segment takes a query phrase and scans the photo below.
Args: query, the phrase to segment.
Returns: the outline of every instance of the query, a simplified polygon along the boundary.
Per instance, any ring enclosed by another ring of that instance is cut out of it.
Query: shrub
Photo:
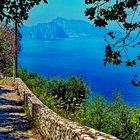
[[[67,79],[63,79],[59,77],[54,77],[49,79],[42,77],[35,73],[29,73],[24,69],[19,69],[18,72],[18,74],[24,81],[28,86],[37,96],[39,98],[43,101],[42,102],[48,105],[52,108],[56,108],[62,109],[69,112],[74,112],[78,109],[84,104],[85,104],[87,96],[90,90],[88,86],[89,85],[86,85],[81,77],[73,76],[72,76]]]
[[[119,93],[116,93],[114,97],[114,102],[108,103],[103,96],[97,96],[95,97],[91,100],[85,100],[87,99],[87,95],[90,91],[88,86],[84,83],[81,77],[73,76],[69,77],[68,79],[64,79],[57,77],[52,78],[48,79],[42,77],[34,73],[29,73],[28,74],[26,70],[21,70],[20,69],[19,74],[32,91],[40,98],[42,102],[55,111],[64,117],[78,122],[82,124],[90,127],[113,135],[123,140],[139,140],[140,138],[140,106],[135,107],[131,107],[125,103],[124,102],[121,97]]]
[[[52,96],[55,97],[55,101],[57,102],[57,107],[65,110],[66,111],[70,112],[74,112],[84,104],[86,100],[87,96],[87,95],[89,92],[90,91],[88,86],[84,83],[81,77],[72,76],[65,80],[57,77],[50,79],[49,83],[49,87],[50,91],[49,91]]]
[[[136,107],[131,107],[124,103],[120,95],[120,94],[117,93],[115,97],[115,98],[114,102],[110,103],[108,103],[106,102],[104,97],[102,96],[98,96],[94,97],[93,101],[89,103],[87,103],[85,107],[81,108],[82,109],[73,114],[65,114],[64,116],[70,119],[81,123],[82,124],[90,127],[113,135],[123,140],[139,140],[140,138],[140,106]]]

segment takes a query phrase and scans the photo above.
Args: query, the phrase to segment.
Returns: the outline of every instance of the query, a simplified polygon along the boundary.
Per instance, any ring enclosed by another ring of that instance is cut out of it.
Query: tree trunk
[[[14,45],[14,52],[13,65],[13,75],[14,81],[15,79],[18,75],[17,76],[18,64],[18,43],[17,45],[18,37],[18,33],[17,29],[18,31],[17,27],[17,23],[15,20],[15,25],[14,29],[15,27],[14,31],[15,29],[14,34],[15,32],[14,36],[15,34]]]

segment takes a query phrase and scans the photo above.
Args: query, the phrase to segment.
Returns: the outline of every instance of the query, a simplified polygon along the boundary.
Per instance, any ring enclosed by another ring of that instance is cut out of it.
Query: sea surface
[[[36,72],[41,75],[48,77],[53,76],[60,76],[65,78],[71,75],[77,75],[82,76],[85,81],[91,87],[92,91],[90,96],[94,96],[99,94],[104,95],[107,101],[113,101],[113,91],[119,91],[122,93],[124,101],[129,104],[133,106],[140,104],[140,88],[132,86],[130,83],[136,73],[140,76],[140,66],[139,62],[135,67],[126,67],[124,63],[118,66],[109,64],[105,66],[103,61],[104,57],[105,43],[103,38],[89,37],[82,37],[78,38],[71,38],[60,40],[52,40],[48,41],[44,40],[27,39],[23,38],[21,42],[22,49],[19,55],[19,66],[25,68],[31,72]],[[133,49],[128,52],[131,58],[136,57],[136,56],[140,50]]]

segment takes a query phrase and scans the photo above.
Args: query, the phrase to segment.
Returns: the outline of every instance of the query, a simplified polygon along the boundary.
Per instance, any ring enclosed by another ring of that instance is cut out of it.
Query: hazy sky
[[[86,3],[85,5],[85,0],[48,0],[49,2],[49,4],[45,4],[44,2],[41,2],[41,4],[34,7],[30,12],[28,21],[26,21],[25,20],[24,25],[29,25],[27,26],[33,25],[39,23],[46,23],[53,19],[57,17],[60,17],[68,19],[79,19],[84,20],[92,24],[94,24],[87,19],[89,18],[85,16],[85,10],[87,7]],[[116,22],[111,22],[107,28],[111,29],[116,30],[120,29]]]
[[[85,11],[88,6],[85,4],[85,0],[49,0],[47,1],[50,3],[46,4],[43,2],[40,3],[42,4],[35,6],[31,11],[30,9],[29,19],[23,23],[27,26],[38,24],[36,23],[46,23],[53,19],[57,17],[60,17],[68,19],[73,19],[82,20],[92,23],[90,24],[94,24],[85,16]],[[118,27],[116,23],[111,23],[107,28],[115,30],[118,30]],[[91,6],[90,4],[89,6]]]
[[[28,20],[24,22],[24,25],[31,25],[44,22],[47,22],[57,17],[61,17],[69,19],[80,19],[84,20],[89,21],[85,16],[84,12],[86,8],[85,1],[86,0],[49,0],[49,4],[45,4],[42,2],[39,6],[35,6],[30,12],[30,16]]]

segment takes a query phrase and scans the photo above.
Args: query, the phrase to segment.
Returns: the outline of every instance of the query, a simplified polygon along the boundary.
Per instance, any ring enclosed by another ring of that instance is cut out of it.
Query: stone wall
[[[83,126],[78,123],[70,121],[61,117],[46,106],[34,95],[24,83],[21,79],[17,78],[16,81],[18,88],[18,90],[24,102],[24,105],[28,107],[33,120],[35,125],[43,136],[44,136],[44,140],[45,140],[46,137],[49,140],[117,140],[117,138],[99,131],[95,130],[85,126]],[[6,78],[7,83],[13,80],[9,78]]]

